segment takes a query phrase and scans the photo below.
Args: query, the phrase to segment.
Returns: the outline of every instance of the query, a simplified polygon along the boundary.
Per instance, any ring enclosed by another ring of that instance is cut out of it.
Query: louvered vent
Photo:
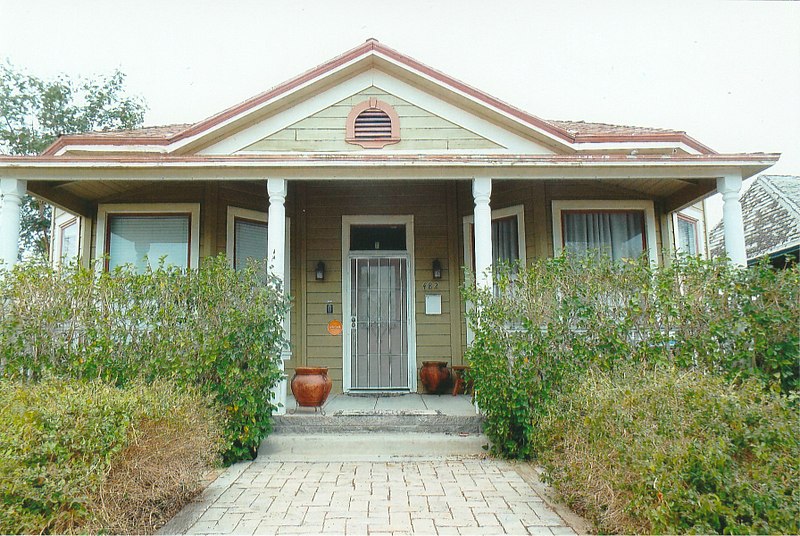
[[[388,139],[392,137],[392,124],[391,119],[387,113],[377,108],[370,108],[360,113],[355,119],[354,128],[354,137],[357,139]]]
[[[354,106],[348,115],[345,126],[345,141],[365,148],[374,149],[383,147],[400,142],[400,122],[396,111],[388,104],[375,98],[371,98]]]

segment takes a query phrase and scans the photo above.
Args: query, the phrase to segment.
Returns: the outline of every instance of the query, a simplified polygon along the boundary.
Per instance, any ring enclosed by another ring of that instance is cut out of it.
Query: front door
[[[349,257],[350,267],[350,308],[351,388],[377,390],[409,390],[409,350],[408,345],[409,323],[409,289],[408,257],[404,254],[392,254],[376,252],[352,252]]]

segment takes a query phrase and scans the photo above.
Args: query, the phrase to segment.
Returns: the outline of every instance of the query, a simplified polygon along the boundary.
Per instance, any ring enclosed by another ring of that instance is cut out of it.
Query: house
[[[725,196],[726,248],[734,263],[745,264],[741,209],[738,196],[742,181],[774,165],[777,154],[720,154],[681,131],[537,118],[370,39],[365,43],[270,90],[198,123],[63,136],[38,157],[5,157],[0,160],[3,200],[0,215],[0,259],[13,264],[17,250],[20,198],[26,191],[80,217],[62,222],[64,242],[91,257],[107,255],[106,269],[128,262],[144,267],[145,256],[195,268],[203,257],[225,252],[237,267],[248,257],[266,257],[295,300],[287,327],[292,345],[284,357],[287,371],[302,365],[329,367],[336,391],[417,391],[417,366],[427,359],[461,364],[468,337],[460,291],[464,266],[476,271],[478,285],[490,286],[493,263],[556,255],[565,248],[576,251],[602,247],[616,258],[646,255],[656,264],[672,249],[674,214],[718,191]]]
[[[760,175],[741,197],[743,215],[747,262],[751,265],[766,256],[775,267],[783,267],[795,261],[800,250],[800,176]],[[711,256],[725,256],[724,238],[725,222],[723,221],[714,227],[709,236]],[[790,256],[794,261],[789,260]]]

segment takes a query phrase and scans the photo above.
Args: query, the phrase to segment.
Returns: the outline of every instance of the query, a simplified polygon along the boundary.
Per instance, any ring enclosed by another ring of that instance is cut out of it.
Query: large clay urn
[[[327,376],[328,367],[297,367],[291,382],[291,390],[298,405],[304,407],[322,407],[327,399],[332,387],[332,380]]]
[[[425,361],[420,370],[420,378],[426,392],[430,394],[439,394],[445,391],[450,385],[450,371],[447,367],[447,362],[441,361]]]

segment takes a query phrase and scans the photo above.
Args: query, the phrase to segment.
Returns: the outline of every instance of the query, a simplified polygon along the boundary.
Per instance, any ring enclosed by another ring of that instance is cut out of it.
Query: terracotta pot
[[[331,379],[327,376],[328,367],[297,367],[291,382],[291,390],[298,405],[305,407],[319,407],[323,406],[331,390],[332,384]]]
[[[420,370],[420,378],[426,392],[430,394],[438,394],[443,392],[450,386],[451,375],[450,371],[447,367],[447,362],[441,361],[425,361]]]

